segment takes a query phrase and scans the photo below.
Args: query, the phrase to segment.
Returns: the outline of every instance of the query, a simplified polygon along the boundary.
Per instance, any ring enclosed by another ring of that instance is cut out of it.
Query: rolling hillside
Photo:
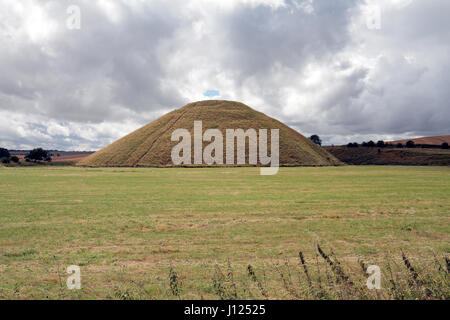
[[[439,146],[443,144],[442,143],[446,142],[450,144],[450,135],[444,135],[440,136],[435,136],[416,138],[412,139],[408,139],[398,140],[390,142],[390,143],[395,144],[400,143],[405,144],[409,141],[412,141],[416,144],[423,145],[435,145]]]

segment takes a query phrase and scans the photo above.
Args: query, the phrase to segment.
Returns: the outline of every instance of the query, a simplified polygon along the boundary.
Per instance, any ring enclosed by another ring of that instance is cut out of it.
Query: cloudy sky
[[[38,147],[65,150],[96,150],[167,112],[193,101],[208,99],[237,100],[284,122],[306,135],[319,134],[327,145],[374,139],[390,139],[432,135],[450,134],[450,0],[382,0],[376,1],[354,0],[165,0],[70,0],[0,0],[0,146],[12,149]]]

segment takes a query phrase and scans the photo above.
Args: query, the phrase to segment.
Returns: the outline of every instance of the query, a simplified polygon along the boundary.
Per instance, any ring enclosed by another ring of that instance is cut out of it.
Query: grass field
[[[357,260],[359,256],[368,264],[378,264],[382,270],[382,290],[367,297],[385,297],[389,284],[388,279],[409,271],[402,268],[401,249],[420,275],[439,268],[439,262],[450,253],[450,167],[433,167],[345,166],[314,168],[281,168],[277,176],[260,176],[257,168],[154,169],[148,168],[123,168],[91,169],[71,167],[0,168],[0,298],[50,298],[181,299],[256,298],[285,299],[316,297],[305,286],[307,282],[299,267],[298,252],[302,251],[313,278],[321,277],[324,286],[339,286],[327,264],[317,255],[316,244],[340,260],[343,270],[356,282],[365,280]],[[82,290],[67,290],[65,267],[78,264],[81,268]],[[324,297],[342,299],[342,292]],[[445,274],[443,285],[448,295],[448,280]],[[249,263],[256,277],[248,276]]]

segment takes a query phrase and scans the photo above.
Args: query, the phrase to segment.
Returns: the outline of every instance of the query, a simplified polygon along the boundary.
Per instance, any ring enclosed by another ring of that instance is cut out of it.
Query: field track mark
[[[177,119],[176,117],[175,121],[172,124],[168,126],[168,128],[161,133],[158,138],[155,139],[151,144],[148,150],[140,157],[138,159],[134,164],[133,166],[136,167],[141,160],[149,153],[156,141],[158,141],[159,138],[176,124],[183,116],[187,111],[186,109]]]

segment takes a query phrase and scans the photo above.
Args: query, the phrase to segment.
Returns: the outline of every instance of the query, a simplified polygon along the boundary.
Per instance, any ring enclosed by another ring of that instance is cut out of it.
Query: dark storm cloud
[[[449,56],[450,24],[445,13],[450,10],[450,3],[444,0],[426,1],[397,0],[372,2],[381,7],[381,30],[367,29],[363,1],[274,1],[256,0],[219,2],[202,0],[180,1],[21,1],[0,0],[3,9],[0,15],[0,121],[7,124],[0,129],[0,144],[13,148],[42,145],[54,149],[96,149],[166,112],[190,101],[204,99],[203,93],[213,88],[220,92],[220,98],[239,100],[282,120],[306,134],[319,133],[327,143],[344,143],[350,139],[385,138],[418,135],[448,134],[450,62]],[[81,30],[66,29],[67,8],[72,3],[81,8]]]
[[[40,113],[61,120],[86,121],[98,122],[106,120],[120,120],[130,112],[132,116],[149,108],[161,108],[180,101],[176,94],[168,95],[161,90],[159,80],[162,76],[161,62],[157,54],[158,41],[162,38],[168,37],[177,25],[175,18],[165,11],[163,5],[159,16],[149,8],[134,14],[123,5],[117,6],[123,16],[122,22],[115,24],[97,7],[86,2],[79,3],[82,15],[82,30],[67,31],[64,25],[67,5],[60,3],[46,2],[51,5],[47,10],[49,18],[60,17],[56,20],[58,32],[49,42],[11,41],[2,45],[13,44],[13,50],[7,50],[2,64],[2,68],[9,77],[2,77],[1,92],[6,95],[39,102]],[[34,106],[30,105],[21,105],[27,111]],[[17,110],[16,106],[11,104],[8,108]],[[20,81],[22,90],[17,86]]]

